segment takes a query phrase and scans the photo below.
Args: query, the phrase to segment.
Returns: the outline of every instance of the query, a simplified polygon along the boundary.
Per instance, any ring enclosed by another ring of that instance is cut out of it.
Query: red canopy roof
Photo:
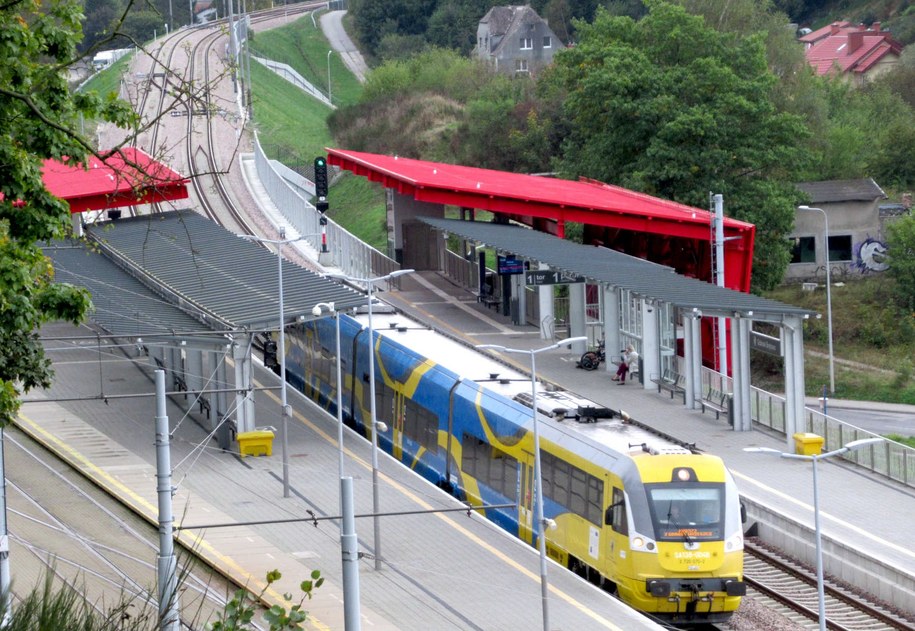
[[[327,149],[329,163],[353,172],[417,200],[485,210],[517,216],[549,219],[558,222],[561,237],[564,222],[572,221],[590,225],[710,242],[711,214],[707,211],[595,181],[574,181],[338,149]],[[725,217],[725,263],[728,287],[749,291],[755,225]]]
[[[187,184],[188,180],[164,164],[155,160],[141,149],[127,147],[110,156],[103,162],[92,156],[88,159],[88,165],[78,164],[71,165],[54,160],[45,160],[42,172],[45,185],[50,192],[68,202],[73,213],[182,199],[188,198]]]

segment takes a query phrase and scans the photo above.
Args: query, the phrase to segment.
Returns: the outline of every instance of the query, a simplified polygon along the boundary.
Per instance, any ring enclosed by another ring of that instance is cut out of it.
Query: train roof
[[[571,392],[554,388],[537,381],[537,405],[541,432],[544,438],[596,461],[603,460],[609,453],[614,460],[621,454],[689,454],[693,452],[684,444],[651,431],[638,421],[624,422],[619,416],[620,410],[612,410]],[[493,356],[431,329],[400,313],[373,312],[373,327],[376,332],[466,380],[471,380],[486,390],[516,402],[529,409],[531,401],[531,377]],[[359,314],[355,317],[365,328],[368,324],[366,314]],[[593,453],[581,453],[589,448]]]

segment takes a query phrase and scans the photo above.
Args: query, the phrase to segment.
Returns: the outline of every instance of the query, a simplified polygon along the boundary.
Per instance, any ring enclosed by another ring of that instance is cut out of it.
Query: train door
[[[404,431],[406,412],[405,397],[399,390],[395,390],[394,394],[392,415],[393,421],[392,444],[392,456],[399,461],[403,461],[403,449]]]
[[[530,544],[534,544],[533,526],[534,520],[536,484],[534,474],[534,458],[533,454],[523,451],[520,471],[519,508],[519,537],[524,541]]]
[[[609,535],[605,544],[606,564],[602,569],[615,583],[620,577],[629,575],[629,567],[631,563],[629,545],[628,519],[624,493],[621,488],[614,486],[612,490],[611,503],[605,514],[605,525]]]

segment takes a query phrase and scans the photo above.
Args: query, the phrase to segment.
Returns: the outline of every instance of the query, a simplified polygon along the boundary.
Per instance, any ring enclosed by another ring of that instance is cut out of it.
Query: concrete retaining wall
[[[837,578],[910,613],[915,615],[915,574],[882,561],[868,557],[854,548],[822,535],[824,575]],[[757,523],[759,539],[815,569],[816,563],[815,532],[811,529],[744,497],[743,501],[747,507],[748,525]]]

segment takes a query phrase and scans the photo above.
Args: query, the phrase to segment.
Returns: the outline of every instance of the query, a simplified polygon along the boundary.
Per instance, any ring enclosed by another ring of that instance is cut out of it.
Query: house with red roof
[[[834,75],[860,86],[888,71],[898,64],[903,47],[900,43],[893,39],[889,31],[882,31],[880,22],[875,22],[868,28],[862,24],[854,25],[846,21],[838,21],[803,36],[798,40],[805,44],[805,57],[818,75]]]

